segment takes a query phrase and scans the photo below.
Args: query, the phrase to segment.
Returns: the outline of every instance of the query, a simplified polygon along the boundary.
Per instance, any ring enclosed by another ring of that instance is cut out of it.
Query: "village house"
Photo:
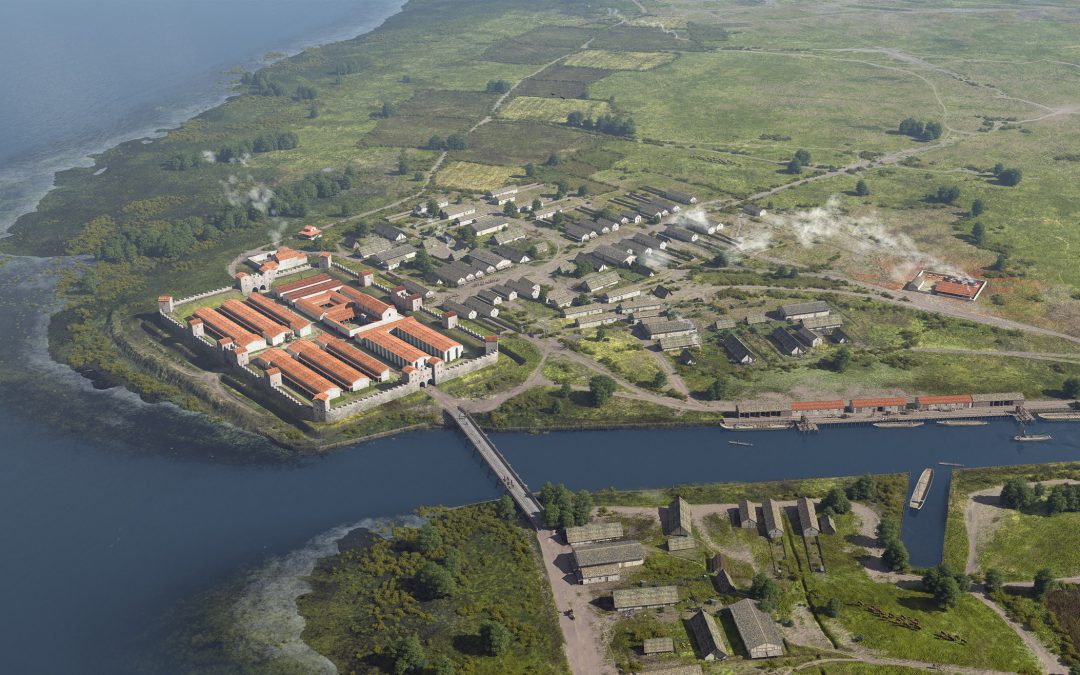
[[[966,394],[962,395],[916,396],[915,405],[918,410],[929,411],[949,411],[972,408],[972,396]]]
[[[649,609],[677,604],[679,600],[677,586],[661,586],[659,587],[645,587],[618,589],[614,590],[612,596],[613,608],[617,611],[623,612],[644,609]]]
[[[1025,400],[1024,394],[1020,392],[974,394],[971,396],[973,408],[1006,408],[1013,409],[1024,404]]]
[[[647,310],[663,310],[667,306],[660,300],[650,296],[644,296],[639,294],[636,299],[621,302],[618,309],[622,313],[627,314]]]
[[[624,211],[619,213],[616,217],[623,224],[640,224],[643,220],[643,216],[639,213],[635,211]]]
[[[520,226],[514,225],[510,225],[505,229],[497,232],[493,234],[492,238],[495,244],[500,245],[504,245],[524,239],[526,235],[524,231]]]
[[[470,204],[461,204],[459,205],[447,205],[443,210],[446,220],[456,222],[460,225],[467,225],[472,223],[475,219],[475,215],[477,212],[477,206]]]
[[[700,335],[695,332],[687,334],[671,336],[663,336],[658,339],[657,343],[661,351],[666,352],[681,350],[696,349],[701,347],[701,342]]]
[[[408,237],[407,233],[400,229],[386,223],[377,223],[373,229],[375,234],[394,243],[398,243],[406,241]]]
[[[631,240],[641,245],[649,247],[651,251],[660,251],[666,249],[667,243],[649,235],[641,232],[637,232],[632,235]]]
[[[690,536],[680,536],[676,535],[667,537],[666,543],[668,551],[672,552],[693,549],[696,545],[694,538]]]
[[[739,505],[739,523],[741,528],[748,529],[756,529],[758,525],[756,511],[756,504],[744,498]]]
[[[815,331],[824,331],[828,332],[839,328],[843,323],[842,317],[831,314],[826,316],[812,317],[801,320],[802,326]]]
[[[411,293],[415,293],[420,295],[425,299],[430,299],[434,298],[434,291],[407,278],[401,278],[397,280]]]
[[[314,241],[322,237],[322,230],[311,225],[305,225],[301,230],[297,232],[297,237],[306,240]]]
[[[508,227],[509,222],[504,216],[498,215],[483,215],[478,217],[467,225],[467,229],[477,237],[482,237],[493,234]]]
[[[563,309],[562,314],[563,318],[570,319],[575,319],[586,316],[603,313],[607,310],[603,305],[597,304],[591,304],[587,305],[573,306]]]
[[[688,625],[693,636],[701,659],[707,661],[725,660],[729,654],[725,641],[713,617],[703,609],[699,609],[688,621]]]
[[[506,282],[506,285],[515,290],[521,298],[538,299],[540,294],[541,286],[526,277],[522,277],[516,280],[510,280]]]
[[[588,222],[584,223],[576,223],[570,222],[565,224],[564,231],[565,236],[574,241],[583,243],[598,236],[598,234],[595,229],[589,226]]]
[[[403,244],[381,252],[376,254],[372,257],[374,263],[387,271],[396,269],[406,262],[415,258],[418,252],[416,248],[408,244]]]
[[[821,345],[823,341],[822,337],[802,324],[795,331],[795,337],[809,349],[817,347]]]
[[[499,308],[486,302],[475,296],[472,296],[465,299],[462,303],[467,307],[475,311],[478,317],[497,318],[500,312]]]
[[[839,328],[834,328],[830,334],[830,340],[835,344],[846,344],[851,341],[846,332]]]
[[[612,246],[605,244],[601,244],[594,249],[591,254],[607,264],[614,266],[631,266],[636,259],[635,255],[631,254]]]
[[[591,269],[592,271],[601,272],[608,270],[610,267],[608,263],[591,253],[580,252],[571,260],[572,266],[565,270],[566,273],[573,273],[580,268]]]
[[[783,655],[783,640],[770,616],[762,611],[752,599],[744,599],[732,604],[729,608],[739,636],[751,659],[778,657]]]
[[[818,518],[815,505],[812,499],[805,497],[800,497],[797,502],[797,508],[799,516],[801,531],[804,536],[812,537],[820,534]]]
[[[502,205],[509,201],[513,201],[520,189],[516,186],[506,186],[488,192],[485,196],[489,201],[498,205]]]
[[[574,547],[572,556],[575,569],[578,573],[579,580],[584,579],[581,571],[600,566],[613,566],[604,570],[616,570],[627,567],[644,565],[645,552],[644,548],[638,541],[624,540],[581,545]]]
[[[823,514],[819,517],[820,529],[822,533],[831,535],[836,533],[836,525],[833,516],[829,514]]]
[[[557,308],[569,307],[577,295],[570,290],[560,287],[556,287],[547,292],[546,299],[547,304]]]
[[[784,355],[789,356],[800,356],[806,353],[806,347],[792,336],[784,327],[777,327],[769,334],[779,352]]]
[[[681,497],[677,497],[668,505],[667,516],[667,532],[669,535],[682,536],[690,536],[692,533],[692,514],[690,505],[686,500]]]
[[[448,312],[454,312],[458,317],[470,320],[477,319],[477,313],[474,309],[454,300],[445,300],[442,304],[442,308]]]
[[[593,328],[618,322],[625,318],[612,312],[603,312],[603,313],[580,317],[576,320],[576,327],[584,329]]]
[[[724,347],[731,361],[738,364],[745,365],[753,364],[757,358],[739,337],[733,334],[729,334],[722,339]]]
[[[874,398],[852,399],[848,409],[854,413],[897,413],[907,408],[908,400],[904,397],[878,397]]]
[[[381,237],[370,237],[363,240],[354,241],[353,248],[359,258],[364,259],[390,249],[394,246],[390,241]]]
[[[763,217],[767,215],[767,209],[754,205],[747,205],[742,208],[742,212],[752,217]]]
[[[766,536],[770,539],[775,540],[782,538],[784,531],[781,508],[779,503],[770,498],[766,498],[763,503],[762,508]]]
[[[440,210],[450,205],[450,201],[444,198],[435,199],[435,205],[438,210],[435,213],[428,213],[428,203],[426,202],[419,203],[412,211],[413,215],[417,216],[428,215],[431,217],[438,217]]]
[[[618,221],[600,217],[594,218],[594,220],[601,233],[604,234],[616,232],[620,230],[622,223]]]
[[[700,220],[692,218],[686,218],[681,224],[687,229],[700,235],[713,235],[724,226],[718,222],[707,218]]]
[[[564,534],[567,544],[573,546],[621,539],[623,535],[623,529],[621,523],[617,522],[593,523],[581,526],[566,528]]]
[[[698,332],[693,322],[685,319],[671,319],[669,320],[649,321],[642,324],[644,332],[648,339],[655,340],[666,337],[674,337],[682,335],[687,335]]]
[[[699,237],[697,233],[683,227],[673,225],[668,227],[663,231],[662,236],[666,238],[670,241],[679,241],[689,243],[693,243],[698,241]]]
[[[437,283],[452,287],[461,286],[477,279],[476,271],[471,266],[459,261],[455,261],[441,266],[433,271],[432,276],[436,279]]]
[[[661,204],[654,202],[648,202],[650,203],[641,204],[635,207],[635,210],[642,216],[646,218],[661,218],[670,214],[670,211]]]
[[[623,288],[625,289],[616,290],[603,293],[600,297],[603,302],[608,304],[615,303],[641,296],[641,290],[637,289]]]
[[[488,269],[489,273],[498,270],[506,269],[512,265],[512,261],[505,257],[487,249],[479,248],[469,251],[469,256],[474,264],[483,265]]]
[[[505,284],[500,284],[491,287],[491,290],[500,296],[504,300],[508,302],[516,300],[518,296],[517,291]]]
[[[619,274],[613,270],[611,271],[599,272],[588,275],[582,278],[581,283],[582,288],[587,292],[594,293],[605,288],[616,285],[621,281]]]
[[[664,197],[670,200],[686,205],[697,204],[697,197],[690,194],[685,193],[672,190],[661,191],[661,193]]]
[[[502,304],[503,300],[502,296],[492,289],[484,289],[477,292],[476,297],[491,305],[497,305]]]
[[[817,317],[823,317],[829,315],[830,311],[829,305],[824,301],[813,301],[809,302],[795,303],[782,305],[779,310],[781,317],[790,321],[800,321],[806,319]]]
[[[635,255],[638,259],[638,263],[642,265],[653,260],[653,249],[649,246],[642,244],[631,239],[623,239],[613,245],[620,249]]]

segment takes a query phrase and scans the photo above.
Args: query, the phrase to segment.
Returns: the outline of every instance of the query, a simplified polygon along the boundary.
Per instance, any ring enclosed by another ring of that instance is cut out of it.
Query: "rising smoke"
[[[274,192],[264,184],[256,180],[251,174],[241,178],[231,174],[227,180],[221,183],[227,202],[231,205],[245,208],[252,207],[269,216],[268,233],[271,245],[278,246],[285,233],[287,223],[282,219],[275,216],[271,208]]]

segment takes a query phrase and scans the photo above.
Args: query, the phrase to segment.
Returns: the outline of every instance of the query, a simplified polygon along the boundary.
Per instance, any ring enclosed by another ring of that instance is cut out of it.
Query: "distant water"
[[[85,163],[87,155],[175,124],[221,102],[238,76],[232,69],[258,67],[267,52],[294,53],[311,44],[349,38],[374,28],[403,4],[403,0],[3,0],[0,4],[0,231],[7,229],[17,216],[31,209],[51,185],[54,172]]]

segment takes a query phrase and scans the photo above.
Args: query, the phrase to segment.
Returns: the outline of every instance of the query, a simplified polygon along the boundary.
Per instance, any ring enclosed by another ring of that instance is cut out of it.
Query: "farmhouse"
[[[453,300],[445,300],[442,305],[443,309],[448,312],[454,312],[459,317],[471,320],[477,318],[477,312],[471,308],[463,304]]]
[[[484,266],[489,272],[505,269],[512,265],[511,260],[494,252],[481,248],[477,248],[469,251],[469,256],[473,263],[479,265]]]
[[[540,292],[540,285],[525,277],[518,278],[520,279],[507,281],[506,285],[517,292],[518,296],[525,298],[538,299]]]
[[[441,266],[435,269],[432,274],[438,283],[448,286],[453,287],[461,286],[469,282],[474,281],[477,277],[475,269],[468,265],[459,261],[455,261]]]
[[[491,291],[495,293],[506,302],[509,302],[517,299],[518,295],[516,291],[508,286],[503,284],[499,284],[491,287]]]
[[[808,348],[813,348],[821,345],[823,341],[822,337],[802,324],[795,331],[795,337]]]
[[[770,498],[766,498],[763,503],[762,509],[766,536],[770,539],[776,540],[782,538],[784,530],[780,504]]]
[[[620,312],[625,314],[649,310],[661,310],[665,308],[665,304],[661,300],[651,297],[638,295],[635,300],[621,302],[618,308]]]
[[[601,295],[601,300],[606,303],[615,303],[641,296],[641,289],[632,289],[627,288],[608,292]]]
[[[697,241],[699,237],[697,233],[689,229],[682,227],[673,225],[666,228],[662,234],[670,241],[680,241],[688,243],[692,243]]]
[[[757,529],[757,524],[756,505],[748,500],[744,499],[739,503],[739,519],[741,528],[750,529]]]
[[[683,335],[688,335],[697,331],[695,326],[692,321],[681,319],[653,321],[644,323],[643,326],[645,333],[649,339],[655,340],[666,337],[673,337]]]
[[[406,244],[402,244],[376,254],[372,257],[375,264],[386,270],[393,270],[398,268],[403,263],[413,259],[417,256],[417,249],[410,245]]]
[[[465,299],[462,304],[475,311],[478,317],[485,317],[494,318],[498,316],[501,311],[496,307],[486,302],[475,296],[472,296]]]
[[[668,505],[667,516],[667,532],[670,535],[681,536],[690,536],[692,533],[692,513],[689,503],[681,497],[677,497]]]
[[[591,253],[602,261],[613,266],[629,266],[633,264],[636,259],[636,255],[628,253],[613,246],[605,244],[601,244],[594,249]]]
[[[818,518],[813,500],[806,497],[800,497],[797,502],[797,508],[799,516],[801,531],[804,536],[816,536],[820,534]]]
[[[509,224],[507,228],[495,233],[492,238],[494,242],[499,245],[505,245],[525,238],[525,231],[519,226]]]
[[[619,274],[615,271],[607,271],[591,274],[583,277],[581,284],[582,288],[589,293],[593,293],[607,287],[617,285],[621,280]]]
[[[915,403],[918,410],[925,410],[948,411],[970,408],[972,407],[972,395],[954,395],[920,396],[916,397]]]
[[[367,258],[393,247],[393,245],[389,240],[379,237],[371,237],[364,240],[359,240],[353,243],[353,249],[360,258]]]
[[[657,340],[660,350],[666,352],[679,350],[683,350],[700,348],[701,344],[700,336],[696,333],[673,336],[668,336],[662,337]]]
[[[986,281],[960,277],[926,270],[922,270],[907,284],[906,289],[940,295],[967,301],[976,301],[986,285]]]
[[[780,307],[780,315],[785,319],[791,321],[798,321],[810,318],[827,316],[830,312],[829,305],[824,301],[813,301],[809,302],[786,304]]]
[[[747,205],[742,208],[742,212],[753,217],[763,217],[767,215],[767,209],[754,205]]]
[[[663,196],[668,199],[682,204],[689,205],[696,204],[698,200],[696,196],[672,190],[662,191]]]
[[[648,247],[652,251],[657,251],[666,249],[667,243],[649,235],[641,232],[637,232],[631,238],[631,240],[641,245]]]
[[[614,564],[609,564],[605,565],[599,565],[582,568],[577,570],[577,577],[579,582],[583,585],[616,581],[620,580],[620,574],[621,566]]]
[[[745,599],[731,605],[729,608],[738,633],[751,659],[778,657],[783,655],[783,641],[772,619],[756,605],[752,599]]]
[[[830,334],[830,340],[835,344],[846,344],[851,341],[846,332],[839,328],[834,328]]]
[[[591,328],[611,324],[620,321],[624,317],[611,312],[603,312],[603,313],[580,317],[576,321],[577,328]]]
[[[484,289],[477,292],[476,297],[491,305],[497,305],[502,304],[504,298],[492,288]]]
[[[512,201],[519,191],[518,186],[508,186],[490,191],[485,195],[487,199],[498,205],[502,205],[508,201]]]
[[[616,575],[619,568],[635,566],[644,564],[645,550],[638,541],[613,541],[575,546],[573,550],[573,558],[574,566],[578,571],[579,579],[583,579],[582,571],[599,566],[610,566],[606,571],[613,571]]]
[[[620,222],[601,217],[596,217],[594,221],[600,232],[605,234],[619,231],[622,225]]]
[[[849,407],[850,411],[854,413],[871,413],[875,412],[884,413],[896,413],[906,408],[908,400],[904,397],[877,397],[879,398],[851,399]]]
[[[712,235],[722,228],[722,224],[707,218],[701,219],[687,218],[681,223],[685,228],[700,235]]]
[[[589,304],[591,305],[572,306],[567,308],[562,311],[562,317],[569,319],[575,319],[590,315],[605,313],[606,308],[599,304]]]
[[[815,331],[820,330],[829,331],[837,329],[842,325],[843,321],[839,315],[831,315],[809,318],[801,320],[802,326]]]
[[[769,334],[780,353],[789,356],[800,356],[806,353],[806,347],[792,336],[787,330],[782,327],[777,327]]]
[[[743,342],[735,334],[729,334],[723,339],[723,344],[731,360],[735,363],[745,365],[753,364],[757,358]]]
[[[614,609],[618,611],[631,611],[639,609],[647,609],[677,604],[679,600],[677,586],[662,586],[660,587],[652,587],[617,589],[613,591],[612,597]]]
[[[574,241],[583,243],[599,235],[598,233],[586,223],[578,224],[580,223],[566,223],[564,230],[565,236]]]
[[[706,661],[725,660],[729,655],[722,635],[713,617],[702,608],[689,619],[688,625],[694,637],[701,658]]]
[[[407,233],[400,229],[386,223],[377,223],[374,228],[374,233],[379,236],[393,243],[398,243],[406,241],[408,237]]]
[[[550,290],[546,296],[546,303],[558,308],[569,307],[576,296],[573,292],[565,288],[558,287]]]
[[[457,221],[459,225],[468,225],[474,221],[477,210],[476,205],[466,204],[458,205],[447,205],[443,210],[446,220],[453,221]]]
[[[621,523],[617,522],[593,523],[581,526],[566,528],[564,532],[566,542],[572,546],[615,540],[623,537],[623,529]]]
[[[466,226],[468,230],[478,237],[487,236],[504,229],[510,224],[505,217],[494,215],[481,215]]]
[[[321,237],[323,233],[322,230],[311,225],[305,225],[301,230],[297,232],[297,238],[313,241]]]
[[[643,641],[643,652],[645,655],[674,652],[674,645],[673,638],[669,637],[660,637],[658,638],[648,638]]]

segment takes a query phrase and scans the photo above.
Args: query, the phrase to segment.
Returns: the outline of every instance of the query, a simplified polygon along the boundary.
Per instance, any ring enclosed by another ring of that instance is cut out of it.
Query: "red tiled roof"
[[[343,282],[333,279],[329,279],[313,285],[283,292],[279,289],[277,290],[278,296],[291,301],[297,298],[308,298],[329,291],[337,290],[343,286]]]
[[[201,320],[215,333],[223,338],[227,337],[243,346],[248,347],[254,342],[261,339],[236,323],[223,314],[207,307],[201,307],[194,312],[194,316]]]
[[[311,369],[294,359],[281,349],[271,349],[259,355],[256,360],[263,365],[276,367],[293,384],[312,396],[319,393],[326,393],[339,388],[328,380]]]
[[[828,401],[795,402],[791,404],[791,410],[796,411],[828,410],[837,409],[842,409],[846,407],[844,400],[831,400]]]
[[[164,295],[160,296],[159,295],[158,301],[161,302],[167,302],[173,300],[172,296]]]
[[[311,322],[305,319],[283,306],[278,304],[269,298],[259,293],[253,293],[248,297],[246,302],[257,310],[277,321],[286,324],[295,331],[300,330],[307,326],[311,326]]]
[[[921,396],[917,397],[916,401],[919,405],[928,404],[959,404],[972,402],[972,397],[968,394],[962,395],[943,395]]]
[[[311,286],[324,281],[330,280],[332,277],[324,272],[307,277],[289,282],[276,284],[273,290],[279,294],[286,293],[290,291]]]
[[[296,356],[298,360],[338,384],[347,388],[351,388],[359,381],[368,379],[365,375],[343,361],[324,351],[311,341],[293,341],[286,350]]]
[[[359,308],[363,313],[377,318],[382,319],[387,310],[391,309],[391,305],[385,303],[370,295],[348,286],[344,286],[339,290],[342,294],[347,296],[352,302],[356,303]]]
[[[220,310],[231,318],[247,328],[267,338],[288,333],[288,328],[274,321],[245,304],[235,299],[228,299],[222,305]]]
[[[965,284],[949,281],[939,281],[934,286],[934,291],[938,293],[943,293],[963,297],[973,297],[979,292],[979,286]]]
[[[428,354],[400,339],[382,330],[372,330],[361,334],[363,339],[372,343],[399,357],[408,363],[413,363],[419,360],[426,362]]]
[[[274,260],[281,262],[288,259],[294,259],[301,258],[306,260],[306,255],[300,252],[285,246],[280,246],[271,257]]]
[[[375,379],[380,379],[391,369],[386,365],[353,346],[338,338],[323,334],[317,338],[318,342],[323,345],[327,351]]]
[[[851,404],[853,408],[872,407],[880,407],[903,406],[907,404],[907,399],[904,397],[880,397],[878,398],[852,399]]]
[[[460,343],[419,322],[413,317],[407,317],[392,324],[387,328],[392,332],[400,331],[410,335],[440,352],[447,352],[454,348],[463,347]]]

